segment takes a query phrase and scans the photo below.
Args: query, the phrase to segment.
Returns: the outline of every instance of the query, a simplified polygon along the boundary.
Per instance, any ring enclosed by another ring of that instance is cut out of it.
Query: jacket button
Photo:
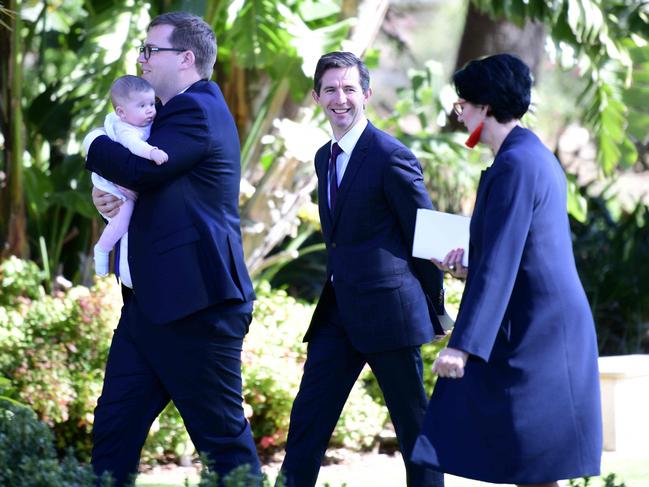
[[[331,244],[332,248],[336,248],[336,243],[334,242]]]

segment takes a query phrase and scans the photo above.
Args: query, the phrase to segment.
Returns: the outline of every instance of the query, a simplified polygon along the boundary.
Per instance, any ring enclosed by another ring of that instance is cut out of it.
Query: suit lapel
[[[331,233],[333,233],[348,195],[353,185],[353,182],[360,168],[366,161],[373,136],[374,128],[369,121],[366,127],[354,148],[338,190],[336,205],[334,210]],[[325,185],[325,193],[326,191],[326,183]]]

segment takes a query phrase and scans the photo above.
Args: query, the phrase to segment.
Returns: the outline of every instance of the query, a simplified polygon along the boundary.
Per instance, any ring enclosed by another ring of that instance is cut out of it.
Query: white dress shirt
[[[356,123],[340,140],[336,141],[333,136],[330,145],[332,146],[337,142],[342,151],[337,158],[336,163],[336,171],[338,186],[340,186],[349,161],[354,148],[368,123],[367,119],[363,118]],[[327,176],[328,184],[327,192],[328,198],[328,203],[330,208],[330,190],[329,179]],[[332,273],[331,282],[335,281]]]
[[[339,188],[341,183],[353,150],[368,123],[367,118],[360,119],[338,142],[333,136],[331,142],[331,146],[337,142],[342,151],[337,158],[336,163],[337,179]],[[328,202],[330,208],[330,189],[328,183]]]

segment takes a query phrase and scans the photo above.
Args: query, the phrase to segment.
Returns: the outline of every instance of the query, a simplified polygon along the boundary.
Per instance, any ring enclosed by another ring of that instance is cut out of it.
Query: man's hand
[[[109,193],[103,191],[93,186],[92,193],[92,197],[93,203],[97,210],[103,215],[111,219],[119,213],[119,207],[123,204],[123,200]]]
[[[153,148],[150,153],[150,158],[158,165],[160,165],[168,161],[168,154],[164,151],[160,149],[156,148]]]
[[[432,368],[432,372],[437,374],[441,377],[456,379],[462,378],[464,374],[464,369],[469,355],[464,351],[448,347],[441,350],[438,357],[435,361]]]

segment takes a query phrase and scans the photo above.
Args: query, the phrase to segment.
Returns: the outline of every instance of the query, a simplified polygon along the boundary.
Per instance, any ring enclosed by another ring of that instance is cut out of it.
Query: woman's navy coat
[[[448,345],[470,353],[463,379],[439,379],[432,395],[423,430],[416,444],[412,459],[448,473],[495,483],[537,483],[599,474],[601,450],[601,420],[596,337],[591,312],[575,267],[566,208],[566,180],[558,161],[533,133],[516,126],[503,143],[492,166],[484,172],[479,185],[470,232],[469,272],[458,317]]]

